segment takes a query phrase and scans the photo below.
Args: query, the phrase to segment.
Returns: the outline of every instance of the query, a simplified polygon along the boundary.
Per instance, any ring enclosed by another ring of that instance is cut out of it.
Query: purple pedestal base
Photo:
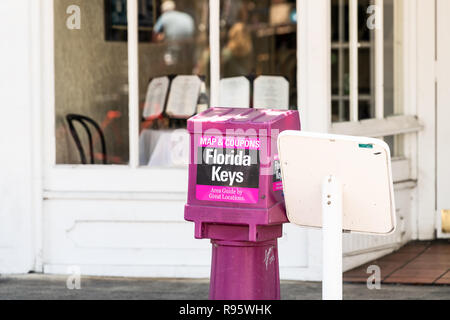
[[[277,239],[259,242],[220,241],[212,240],[212,263],[210,289],[210,299],[215,300],[280,300],[280,294],[279,267],[278,254]]]

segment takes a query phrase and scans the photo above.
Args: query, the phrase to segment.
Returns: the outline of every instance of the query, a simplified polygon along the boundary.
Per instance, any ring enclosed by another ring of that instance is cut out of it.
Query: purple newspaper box
[[[210,299],[279,299],[279,286],[277,240],[282,234],[282,224],[288,222],[285,211],[280,168],[277,152],[277,137],[284,130],[300,130],[300,119],[297,111],[253,109],[212,108],[188,120],[188,130],[190,134],[190,153],[188,201],[185,207],[185,219],[195,223],[195,237],[199,239],[211,239],[213,244],[213,256],[211,278]]]

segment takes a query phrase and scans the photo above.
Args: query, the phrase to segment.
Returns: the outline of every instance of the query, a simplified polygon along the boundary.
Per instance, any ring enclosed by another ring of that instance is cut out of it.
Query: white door
[[[437,219],[436,224],[438,237],[446,238],[450,237],[449,223],[450,213],[450,147],[449,143],[450,131],[450,67],[450,35],[448,31],[450,28],[450,1],[446,0],[438,0],[437,5],[437,95],[436,125],[437,153]]]

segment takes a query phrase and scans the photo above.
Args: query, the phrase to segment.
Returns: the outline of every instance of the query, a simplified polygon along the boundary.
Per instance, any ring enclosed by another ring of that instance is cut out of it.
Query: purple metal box
[[[282,191],[281,174],[277,151],[277,140],[279,133],[285,130],[300,130],[300,119],[297,111],[290,111],[255,109],[212,108],[188,120],[188,128],[191,146],[190,153],[188,202],[185,208],[185,219],[195,223],[195,237],[201,239],[206,238],[215,240],[260,242],[275,239],[281,236],[281,225],[287,221]]]

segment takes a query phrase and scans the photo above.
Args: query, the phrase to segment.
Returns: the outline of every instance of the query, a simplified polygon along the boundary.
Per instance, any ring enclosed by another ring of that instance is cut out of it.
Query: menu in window
[[[245,77],[233,77],[231,78],[225,78],[220,80],[220,107],[245,108],[250,108],[250,81]]]
[[[198,76],[184,76],[177,76],[172,82],[166,113],[170,116],[174,118],[184,119],[190,117],[196,113],[196,109],[202,82]]]
[[[278,76],[259,76],[254,82],[254,108],[263,108],[274,109],[289,110],[289,83],[284,77]]]
[[[146,98],[143,112],[143,116],[145,119],[158,117],[163,112],[169,88],[170,81],[168,77],[160,77],[152,79],[148,86]]]

